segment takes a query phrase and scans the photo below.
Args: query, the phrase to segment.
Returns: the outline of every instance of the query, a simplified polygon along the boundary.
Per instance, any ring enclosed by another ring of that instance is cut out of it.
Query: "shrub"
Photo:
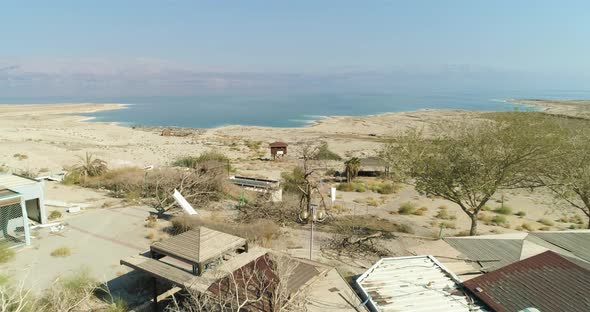
[[[125,312],[129,311],[129,308],[127,304],[123,299],[119,298],[115,298],[112,303],[108,305],[108,306],[105,310],[105,312]]]
[[[456,229],[456,224],[453,222],[442,222],[444,223],[440,223],[445,227],[443,228],[452,229]]]
[[[62,214],[61,212],[57,210],[52,210],[54,211],[51,211],[48,217],[49,220],[53,220],[62,218]]]
[[[225,167],[229,162],[229,158],[223,154],[218,152],[211,151],[200,154],[198,157],[192,156],[183,156],[176,159],[172,164],[174,166],[190,168],[197,168],[201,165],[208,163],[218,163],[220,167]],[[222,169],[228,169],[227,168]]]
[[[547,226],[544,226],[538,229],[541,231],[547,231],[551,230],[551,227]]]
[[[503,225],[507,224],[508,221],[507,221],[506,217],[497,215],[498,216],[494,216],[491,220],[491,223],[494,224],[499,225]]]
[[[490,211],[493,209],[489,206],[485,205],[480,209],[483,211]]]
[[[279,238],[281,233],[280,229],[276,222],[269,220],[259,220],[249,223],[240,223],[240,224],[224,222],[218,222],[202,219],[196,216],[183,215],[172,219],[172,226],[170,230],[173,234],[177,234],[202,226],[230,234],[245,238],[249,241],[263,245],[268,245],[270,241]]]
[[[156,236],[157,235],[153,232],[150,232],[144,237],[149,240],[154,240]]]
[[[522,211],[520,211],[515,214],[517,216],[522,217],[526,216],[526,212]]]
[[[413,234],[416,232],[414,230],[410,225],[406,224],[400,224],[398,225],[397,226],[397,231],[402,233]]]
[[[66,257],[71,255],[71,250],[67,247],[61,247],[52,251],[50,255],[54,257]]]
[[[244,143],[248,148],[255,151],[258,150],[263,142],[261,141],[254,141],[246,140]]]
[[[411,202],[405,202],[399,207],[398,212],[399,214],[406,215],[413,214],[416,210],[416,205]]]
[[[25,154],[17,153],[13,155],[13,157],[18,159],[19,160],[23,160],[28,159],[28,156]]]
[[[524,230],[529,231],[529,232],[534,231],[534,227],[531,224],[527,223],[523,223],[521,226]]]
[[[546,226],[553,226],[554,224],[555,223],[551,220],[547,218],[542,218],[538,220],[538,222]]]
[[[13,259],[15,255],[15,252],[11,249],[10,249],[8,244],[4,243],[0,243],[0,263],[5,263]]]
[[[384,182],[382,183],[376,183],[371,186],[371,190],[380,194],[391,194],[395,193],[396,189],[395,185],[393,183],[389,182]]]
[[[456,219],[456,215],[452,214],[449,214],[446,206],[440,206],[438,211],[436,215],[435,214],[435,218],[445,220],[454,220]]]
[[[366,188],[364,184],[355,182],[350,182],[352,183],[340,183],[337,187],[338,191],[349,192],[366,192]]]
[[[423,216],[428,210],[428,208],[426,207],[422,207],[413,212],[413,214],[419,216]]]
[[[512,209],[508,206],[504,205],[503,207],[499,207],[493,211],[496,213],[504,215],[508,215],[512,214]]]
[[[328,145],[327,143],[323,143],[318,149],[318,150],[314,158],[318,160],[335,160],[337,161],[342,159],[339,155],[330,150],[329,151]]]
[[[149,215],[146,220],[146,222],[145,227],[150,228],[155,228],[157,224],[157,217],[154,215]]]

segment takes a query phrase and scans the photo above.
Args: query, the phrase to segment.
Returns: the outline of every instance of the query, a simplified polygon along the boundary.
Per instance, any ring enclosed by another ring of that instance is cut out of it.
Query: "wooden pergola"
[[[199,282],[200,277],[206,269],[206,265],[221,258],[225,254],[232,252],[248,252],[248,244],[246,239],[203,227],[179,234],[163,241],[153,243],[150,247],[149,253],[150,257],[139,255],[132,256],[121,260],[120,264],[146,273],[152,276],[154,281],[154,301],[157,307],[157,279],[163,280],[181,288],[186,289]],[[191,271],[173,264],[163,258],[170,258],[193,267]]]

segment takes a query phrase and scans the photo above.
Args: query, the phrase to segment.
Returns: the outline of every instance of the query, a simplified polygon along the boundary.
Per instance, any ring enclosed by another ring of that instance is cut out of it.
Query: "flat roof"
[[[354,281],[367,301],[370,311],[438,311],[461,312],[486,311],[469,296],[460,289],[461,280],[455,275],[449,271],[432,256],[409,256],[411,257],[388,258],[381,259],[367,271]]]
[[[39,181],[25,177],[13,174],[0,174],[0,185],[1,185],[6,188],[10,189],[21,186],[35,184],[40,183]]]

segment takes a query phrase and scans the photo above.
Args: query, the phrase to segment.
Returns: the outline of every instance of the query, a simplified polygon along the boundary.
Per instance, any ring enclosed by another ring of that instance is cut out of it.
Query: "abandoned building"
[[[269,144],[271,154],[271,158],[274,160],[275,159],[280,158],[287,154],[287,150],[288,144],[284,142],[278,141]]]

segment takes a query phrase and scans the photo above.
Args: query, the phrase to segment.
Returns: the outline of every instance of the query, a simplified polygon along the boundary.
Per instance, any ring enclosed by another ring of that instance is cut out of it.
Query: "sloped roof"
[[[517,262],[462,283],[471,293],[491,308],[499,312],[507,312],[520,311],[526,308],[535,308],[541,311],[556,311],[585,312],[590,311],[590,271],[583,268],[571,262],[551,251],[547,251],[538,255]]]
[[[199,228],[179,234],[163,241],[153,243],[150,247],[151,250],[178,259],[195,263],[201,263],[209,260],[221,255],[226,252],[246,244],[246,240],[243,238],[217,231],[204,227]]]
[[[590,231],[579,231],[573,232],[535,232],[530,234],[558,247],[568,251],[580,258],[586,261],[590,262]]]
[[[457,276],[450,272],[432,256],[411,256],[413,257],[384,258],[380,260],[354,282],[368,301],[368,306],[371,311],[450,311],[454,312],[469,311],[486,311],[478,305],[474,304],[472,299],[461,291],[459,286],[461,282]]]
[[[279,141],[275,141],[277,142],[270,143],[269,146],[272,147],[286,147],[289,145],[285,142]]]
[[[478,262],[481,267],[484,271],[491,271],[517,261],[520,259],[523,240],[515,239],[478,239],[466,237],[458,237],[456,238],[445,238],[444,240],[454,248],[470,259]]]
[[[567,231],[535,232],[527,233],[517,233],[468,237],[454,237],[444,238],[444,241],[461,253],[464,257],[477,262],[479,266],[475,265],[474,267],[486,271],[492,271],[515,262],[541,253],[548,250],[556,252],[585,268],[590,268],[590,230],[569,230]]]

